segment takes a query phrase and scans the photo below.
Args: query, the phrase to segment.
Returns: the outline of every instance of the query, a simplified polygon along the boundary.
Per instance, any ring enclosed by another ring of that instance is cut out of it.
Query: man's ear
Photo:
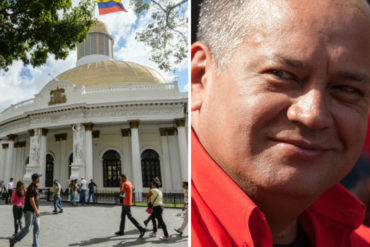
[[[191,111],[196,111],[200,110],[203,102],[204,101],[206,84],[207,82],[205,74],[208,66],[209,67],[211,63],[211,54],[210,50],[206,44],[202,42],[195,42],[191,48]]]

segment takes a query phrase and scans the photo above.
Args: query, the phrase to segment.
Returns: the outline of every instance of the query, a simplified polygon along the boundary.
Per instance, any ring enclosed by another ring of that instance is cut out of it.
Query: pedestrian
[[[72,180],[69,187],[70,187],[71,195],[71,203],[74,207],[75,206],[77,205],[76,201],[77,193],[77,180]]]
[[[153,206],[152,218],[156,219],[158,220],[158,224],[160,224],[165,235],[160,238],[161,239],[165,241],[169,240],[169,236],[167,230],[167,228],[162,216],[163,210],[163,196],[162,191],[158,188],[160,187],[160,183],[159,179],[153,179],[151,186],[151,188],[147,196],[147,198],[151,203]],[[157,228],[156,221],[152,219],[153,225],[153,231],[151,235],[152,236],[156,236]]]
[[[134,188],[134,187],[124,174],[122,174],[120,180],[121,195],[125,195],[124,196],[121,215],[121,219],[119,231],[115,233],[116,235],[120,236],[124,235],[125,226],[125,222],[126,214],[129,219],[135,226],[140,232],[139,238],[140,236],[140,238],[144,236],[146,230],[142,227],[132,215],[131,213],[132,199],[132,195]]]
[[[9,204],[9,200],[12,196],[14,186],[13,183],[13,178],[10,178],[9,182],[6,185],[5,189],[6,191],[5,204]]]
[[[13,215],[15,231],[13,236],[17,234],[18,232],[18,227],[21,231],[23,223],[22,225],[22,223],[23,213],[25,201],[25,186],[23,182],[22,181],[18,181],[16,185],[16,189],[11,198],[11,202],[13,206]]]
[[[95,197],[95,192],[97,188],[97,186],[95,182],[94,183],[93,179],[91,179],[89,184],[88,186],[89,192],[88,199],[88,203],[90,203],[90,199],[92,196],[92,201],[93,203],[97,203],[96,196]]]
[[[41,174],[36,173],[32,175],[32,183],[28,187],[26,193],[25,204],[24,208],[25,216],[25,227],[19,232],[14,236],[9,239],[10,247],[14,247],[14,244],[22,240],[29,232],[33,225],[33,243],[32,247],[38,247],[39,245],[38,239],[40,231],[40,214],[39,209],[40,197],[37,184],[38,185],[40,181]]]
[[[79,202],[81,205],[85,205],[86,199],[87,183],[87,181],[82,177],[79,185],[80,193],[80,198]]]
[[[64,212],[63,211],[61,199],[61,184],[56,180],[54,180],[53,186],[54,190],[53,191],[54,209],[53,213],[55,214],[60,213]],[[59,207],[59,211],[58,213],[58,209]]]
[[[182,225],[178,228],[174,230],[181,235],[182,235],[185,228],[188,224],[188,183],[186,180],[184,183],[183,181],[184,197],[184,205],[182,209],[182,210],[184,213],[184,219]]]
[[[152,221],[153,228],[154,230],[154,225],[156,224],[155,220],[156,220],[153,214],[152,215],[153,209],[153,205],[151,201],[150,200],[150,196],[149,198],[148,195],[146,196],[148,205],[148,209],[151,209],[151,213],[149,210],[150,215],[149,216],[144,222],[146,228],[150,220],[151,221]],[[160,179],[157,177],[156,177],[152,180],[158,182],[159,185],[160,183]],[[152,232],[151,235],[152,237],[156,236],[156,233]],[[158,228],[161,228],[161,226],[158,221]]]

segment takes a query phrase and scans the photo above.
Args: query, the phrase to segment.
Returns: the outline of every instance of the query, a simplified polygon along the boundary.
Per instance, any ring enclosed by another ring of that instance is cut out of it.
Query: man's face
[[[350,170],[359,156],[366,130],[369,105],[370,73],[370,10],[364,1],[319,1],[252,1],[251,5],[257,16],[250,27],[250,34],[234,52],[226,68],[219,68],[208,61],[202,80],[204,88],[196,97],[202,98],[199,108],[193,107],[193,126],[201,142],[213,159],[244,189],[252,184],[263,191],[283,193],[296,196],[318,195],[334,184]]]
[[[40,178],[38,178],[32,181],[36,184],[39,184],[40,180]]]

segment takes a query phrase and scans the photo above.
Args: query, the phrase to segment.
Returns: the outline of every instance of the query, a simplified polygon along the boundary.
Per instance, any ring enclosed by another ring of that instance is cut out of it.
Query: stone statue
[[[74,151],[74,160],[77,162],[82,162],[83,158],[83,144],[84,130],[82,125],[80,124],[75,124],[77,125],[73,125],[72,129],[74,133],[73,139]]]
[[[30,163],[34,164],[39,164],[40,158],[41,140],[41,134],[40,130],[36,130],[35,133],[35,134],[32,138],[31,142],[30,155]]]

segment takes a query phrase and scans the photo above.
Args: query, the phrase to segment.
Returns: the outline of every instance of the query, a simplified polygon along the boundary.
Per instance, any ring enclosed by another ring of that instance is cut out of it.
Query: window
[[[70,178],[71,174],[71,166],[73,162],[73,153],[69,156],[68,171],[68,178]]]
[[[159,155],[154,150],[150,149],[144,151],[141,155],[141,165],[142,173],[143,187],[150,187],[152,181],[154,177],[158,177],[162,182],[160,168]]]
[[[51,187],[53,186],[54,166],[54,159],[52,155],[48,154],[46,156],[46,166],[45,183],[45,187]]]
[[[118,152],[117,152],[113,150],[109,150],[104,153],[103,158],[103,181],[104,187],[118,187],[120,186],[121,166],[121,158]]]

